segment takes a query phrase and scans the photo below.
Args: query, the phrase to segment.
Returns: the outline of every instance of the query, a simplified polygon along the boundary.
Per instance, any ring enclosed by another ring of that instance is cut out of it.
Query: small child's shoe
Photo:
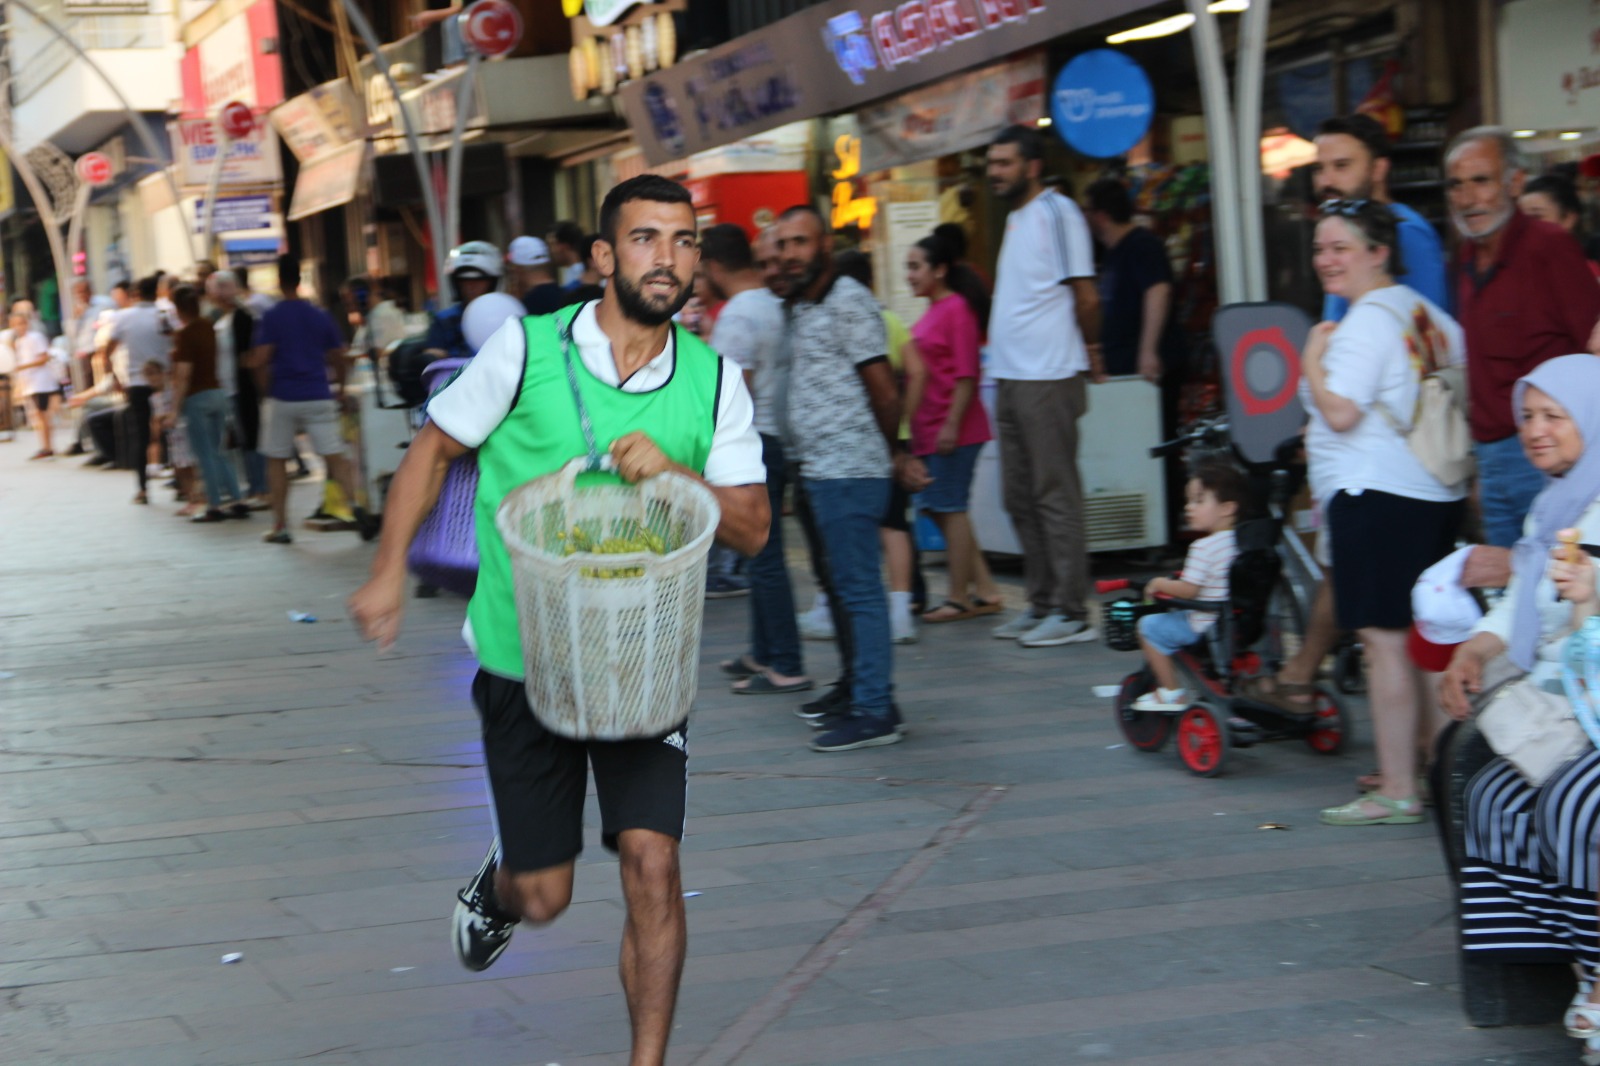
[[[1189,705],[1187,690],[1182,688],[1170,689],[1159,687],[1144,694],[1133,702],[1131,709],[1138,711],[1161,712],[1181,711]]]

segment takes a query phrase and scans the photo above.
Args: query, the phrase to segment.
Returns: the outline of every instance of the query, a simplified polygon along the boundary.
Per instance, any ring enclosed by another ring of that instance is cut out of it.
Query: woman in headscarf
[[[1471,781],[1467,795],[1462,919],[1463,947],[1469,951],[1493,952],[1505,961],[1568,961],[1578,969],[1581,990],[1566,1020],[1569,1033],[1585,1038],[1590,1052],[1600,1057],[1600,994],[1591,991],[1600,957],[1599,888],[1596,844],[1600,837],[1600,753],[1599,749],[1576,758],[1536,789],[1504,758],[1493,759]],[[1512,401],[1527,458],[1547,477],[1513,553],[1512,576],[1505,596],[1478,625],[1474,636],[1459,647],[1440,683],[1441,704],[1453,718],[1466,718],[1471,695],[1481,691],[1485,665],[1504,651],[1528,682],[1561,693],[1561,659],[1573,619],[1572,605],[1561,598],[1573,585],[1572,567],[1553,558],[1561,531],[1575,527],[1582,545],[1600,545],[1600,358],[1575,354],[1546,362],[1518,382]]]

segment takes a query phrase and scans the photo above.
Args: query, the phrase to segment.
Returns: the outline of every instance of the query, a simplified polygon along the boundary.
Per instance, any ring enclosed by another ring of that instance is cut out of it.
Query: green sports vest
[[[520,680],[524,670],[510,559],[495,522],[497,509],[510,491],[531,480],[555,472],[572,459],[586,455],[586,445],[561,352],[561,337],[582,308],[574,306],[551,315],[524,317],[526,349],[522,381],[510,412],[477,450],[479,477],[474,510],[480,563],[476,589],[467,610],[479,665],[495,674]],[[722,375],[722,359],[698,338],[674,325],[675,353],[673,373],[666,384],[650,392],[631,393],[602,382],[586,369],[575,342],[570,355],[584,404],[590,415],[597,448],[605,453],[613,441],[633,431],[645,432],[670,460],[701,473],[711,448]],[[614,473],[581,474],[579,485],[620,481]]]

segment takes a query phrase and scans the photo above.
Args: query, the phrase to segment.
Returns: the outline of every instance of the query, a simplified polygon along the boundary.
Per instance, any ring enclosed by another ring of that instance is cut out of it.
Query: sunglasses
[[[1324,216],[1331,216],[1356,217],[1372,202],[1366,199],[1329,199],[1321,203],[1318,208],[1319,213]]]

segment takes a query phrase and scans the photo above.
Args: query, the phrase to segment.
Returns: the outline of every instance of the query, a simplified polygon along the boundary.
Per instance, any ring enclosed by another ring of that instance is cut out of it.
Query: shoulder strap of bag
[[[1381,402],[1376,402],[1373,407],[1399,435],[1408,441],[1417,426],[1417,416],[1420,412],[1420,406],[1422,398],[1422,383],[1429,377],[1446,368],[1436,367],[1431,371],[1424,370],[1418,377],[1417,411],[1413,412],[1413,417],[1409,425],[1402,424],[1396,414],[1387,406]],[[1402,326],[1402,339],[1411,324],[1399,311],[1380,301],[1372,301],[1369,306],[1380,307],[1395,318]]]

